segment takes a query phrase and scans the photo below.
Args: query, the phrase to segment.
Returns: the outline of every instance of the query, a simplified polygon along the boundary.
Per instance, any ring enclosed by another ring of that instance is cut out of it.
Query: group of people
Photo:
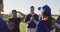
[[[55,21],[55,20],[56,19],[52,18],[51,13],[51,8],[47,5],[42,6],[44,7],[39,7],[38,9],[40,12],[38,16],[35,12],[34,14],[34,10],[35,10],[34,6],[31,6],[31,12],[30,10],[31,13],[26,16],[25,21],[28,25],[27,28],[27,32],[55,32],[54,29],[55,25],[54,27]]]
[[[27,32],[60,32],[60,15],[57,20],[52,17],[51,14],[51,8],[47,5],[42,6],[44,7],[39,7],[38,10],[40,11],[39,15],[34,12],[35,8],[36,7],[32,6],[30,8],[30,13],[27,15],[24,14],[18,11],[14,10],[12,10],[12,18],[9,18],[8,21],[4,21],[0,16],[0,32],[20,32],[19,25],[22,19],[26,21],[25,22],[27,25]],[[17,13],[22,14],[19,16],[23,16],[21,17],[17,17]]]

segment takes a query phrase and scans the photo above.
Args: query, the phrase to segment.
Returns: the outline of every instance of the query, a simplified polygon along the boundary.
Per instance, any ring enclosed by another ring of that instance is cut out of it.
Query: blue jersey
[[[11,32],[6,23],[1,17],[0,20],[0,32]]]
[[[36,28],[36,23],[33,21],[28,24],[28,28]],[[28,14],[26,17],[25,22],[26,22],[30,21],[30,17],[32,17],[32,14]],[[39,18],[37,14],[34,14],[33,16],[36,21],[39,21]]]
[[[39,22],[37,26],[37,31],[35,32],[50,32],[50,28],[47,26],[46,21],[42,20],[40,21]]]
[[[56,21],[56,23],[60,25],[60,15]],[[60,28],[56,27],[56,32],[60,32]]]
[[[56,22],[59,24],[60,24],[60,16],[59,16]]]

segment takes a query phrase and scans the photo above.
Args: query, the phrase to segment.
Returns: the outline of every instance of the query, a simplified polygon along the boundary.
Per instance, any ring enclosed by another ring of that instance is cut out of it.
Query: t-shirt
[[[56,21],[56,23],[60,25],[60,15]],[[56,32],[60,32],[60,28],[56,27]]]
[[[10,18],[9,21],[13,23],[14,29],[19,29],[19,25],[21,20],[21,18],[14,18],[16,19]]]
[[[40,20],[37,26],[37,31],[35,32],[50,32],[50,29],[47,24],[45,20],[41,20],[41,22]]]
[[[59,16],[56,22],[59,24],[60,24],[60,16]]]
[[[36,28],[36,23],[33,21],[29,23],[27,28]],[[32,16],[32,14],[28,14],[26,17],[25,22],[31,21],[30,20],[30,19]],[[39,16],[36,14],[33,15],[33,16],[37,23],[38,20],[39,22]]]
[[[1,17],[0,20],[0,32],[11,32],[6,23]]]

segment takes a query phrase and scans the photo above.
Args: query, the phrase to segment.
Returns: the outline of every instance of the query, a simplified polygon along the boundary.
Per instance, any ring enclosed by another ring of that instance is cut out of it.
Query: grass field
[[[20,32],[26,32],[26,23],[22,23],[21,21],[20,26]]]

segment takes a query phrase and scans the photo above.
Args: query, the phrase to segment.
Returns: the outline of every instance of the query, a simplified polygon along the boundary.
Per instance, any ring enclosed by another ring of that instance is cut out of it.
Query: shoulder
[[[30,17],[31,15],[32,14],[27,14],[26,17]]]
[[[37,15],[39,14],[34,14]]]
[[[0,18],[0,22],[6,22],[1,18]]]
[[[44,20],[40,20],[42,21],[38,21],[40,22],[36,25],[39,27],[45,27],[46,25],[46,24]]]
[[[35,14],[35,16],[40,16],[37,14]]]
[[[1,16],[0,19],[1,20],[2,20]]]
[[[60,20],[60,16],[58,16],[57,21]]]
[[[14,18],[10,18],[7,20],[12,20]]]
[[[20,18],[16,18],[20,20],[22,18],[18,17]]]
[[[45,24],[47,22],[43,20],[42,20],[38,22],[40,23],[38,24]]]
[[[30,16],[32,14],[27,14],[27,16]]]
[[[9,18],[8,21],[13,21],[13,18]]]

